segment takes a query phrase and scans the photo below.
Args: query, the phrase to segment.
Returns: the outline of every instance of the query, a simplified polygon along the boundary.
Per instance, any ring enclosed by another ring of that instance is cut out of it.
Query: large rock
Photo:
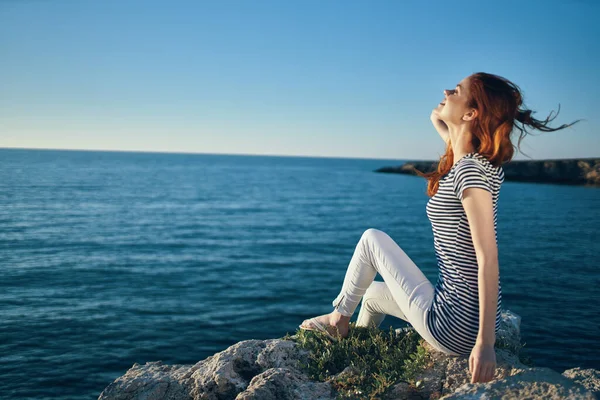
[[[476,384],[466,384],[459,387],[452,394],[442,397],[444,400],[457,399],[584,399],[595,400],[596,398],[593,393],[581,385],[551,369],[547,368],[525,368],[506,378],[485,383]]]
[[[312,382],[298,367],[298,362],[308,362],[308,353],[300,348],[292,340],[270,339],[242,341],[193,365],[164,365],[161,361],[149,362],[142,366],[136,363],[122,376],[109,385],[99,396],[99,400],[159,400],[199,399],[214,400],[237,400],[336,399],[336,394],[329,382]],[[561,374],[548,368],[530,367],[520,362],[520,316],[506,310],[502,315],[501,328],[497,335],[496,350],[497,367],[492,382],[471,384],[467,356],[453,357],[437,351],[426,342],[422,342],[429,355],[430,363],[424,371],[416,377],[414,386],[404,382],[396,384],[387,394],[388,399],[551,399],[594,399],[600,392],[599,371],[591,369],[584,370],[573,368]],[[359,373],[350,367],[337,375]]]
[[[243,399],[258,398],[268,398],[264,394],[268,389],[277,398],[303,398],[299,396],[291,397],[291,393],[322,393],[325,386],[331,391],[329,384],[312,382],[297,369],[297,362],[307,362],[307,352],[299,349],[294,341],[276,339],[268,340],[250,340],[239,342],[224,350],[193,365],[181,365],[167,366],[159,362],[150,362],[142,366],[136,363],[127,373],[108,386],[101,394],[99,399],[117,399],[121,400],[136,399],[150,400],[155,399],[215,399],[235,399],[239,394]],[[272,378],[271,385],[264,382],[268,377]],[[255,392],[262,396],[253,398]]]

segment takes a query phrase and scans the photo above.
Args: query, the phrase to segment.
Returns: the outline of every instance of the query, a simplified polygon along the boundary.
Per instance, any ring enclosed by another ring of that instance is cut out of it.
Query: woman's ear
[[[470,121],[478,117],[478,112],[476,109],[472,109],[463,116],[463,120],[468,121]]]

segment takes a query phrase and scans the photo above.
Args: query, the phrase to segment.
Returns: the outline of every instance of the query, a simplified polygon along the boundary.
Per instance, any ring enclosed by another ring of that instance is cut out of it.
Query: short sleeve
[[[468,158],[460,161],[457,165],[454,171],[453,188],[455,194],[462,202],[463,196],[463,191],[468,188],[475,187],[484,189],[493,194],[492,187],[485,169],[477,160]]]

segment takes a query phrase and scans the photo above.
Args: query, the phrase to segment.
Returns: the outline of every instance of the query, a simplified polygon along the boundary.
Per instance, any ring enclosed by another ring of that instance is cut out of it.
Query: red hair
[[[581,120],[578,120],[570,124],[564,124],[557,128],[550,128],[546,125],[555,118],[558,114],[551,118],[552,113],[543,121],[531,118],[532,110],[518,108],[523,104],[523,97],[520,89],[517,85],[502,77],[482,72],[478,72],[469,77],[470,87],[470,98],[467,104],[469,108],[474,108],[478,111],[478,115],[472,122],[472,145],[476,152],[488,159],[492,165],[498,167],[512,159],[514,152],[513,146],[510,136],[515,127],[521,132],[518,142],[519,150],[521,141],[528,132],[525,128],[526,124],[538,130],[548,132],[559,130],[570,126]],[[445,153],[440,159],[436,171],[425,173],[415,169],[417,175],[428,178],[427,195],[431,197],[437,193],[440,179],[448,173],[454,164],[454,156],[451,144],[449,141]],[[518,126],[517,122],[521,123],[522,127]]]

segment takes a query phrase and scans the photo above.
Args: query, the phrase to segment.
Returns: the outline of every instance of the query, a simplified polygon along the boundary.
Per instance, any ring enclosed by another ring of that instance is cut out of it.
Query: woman
[[[472,383],[493,380],[496,364],[494,345],[500,321],[501,299],[496,227],[499,190],[505,176],[501,164],[512,160],[513,146],[509,136],[515,126],[521,131],[519,143],[526,132],[525,125],[547,132],[565,128],[577,122],[554,129],[546,126],[551,119],[540,121],[531,117],[532,111],[518,109],[523,103],[519,87],[502,77],[480,72],[464,78],[453,90],[444,90],[444,100],[431,112],[431,121],[446,143],[446,152],[441,158],[436,171],[427,174],[417,171],[419,175],[428,178],[428,202],[425,210],[432,225],[439,276],[435,288],[403,250],[384,232],[374,229],[366,230],[357,245],[347,270],[341,291],[333,303],[334,310],[330,313],[306,320],[299,327],[303,329],[318,330],[335,339],[332,334],[347,337],[350,319],[362,298],[356,326],[380,325],[387,313],[409,322],[420,335],[435,348],[449,355],[468,355]],[[373,281],[378,272],[385,282]]]

